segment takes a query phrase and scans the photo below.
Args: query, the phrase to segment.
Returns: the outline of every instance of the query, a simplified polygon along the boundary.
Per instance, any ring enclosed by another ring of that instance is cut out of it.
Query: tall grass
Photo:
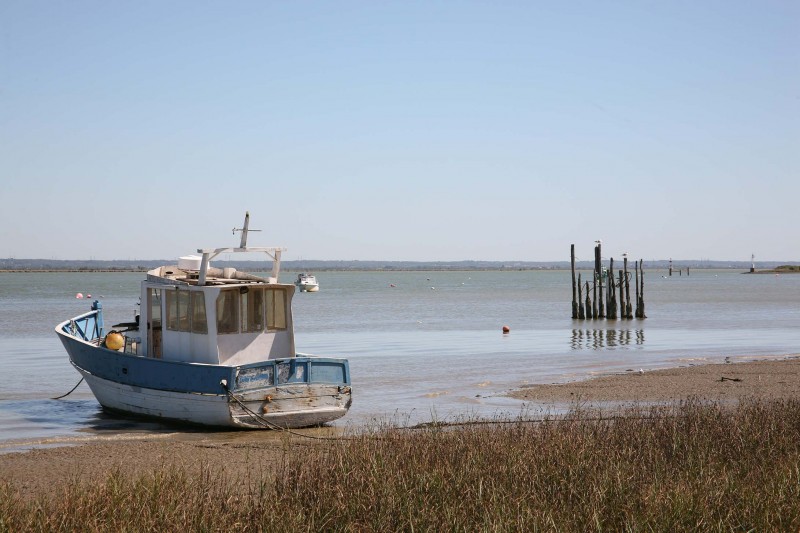
[[[441,531],[551,531],[670,531],[674,530],[797,531],[800,527],[800,399],[769,402],[751,401],[730,408],[693,401],[672,406],[630,411],[606,420],[574,412],[566,417],[535,423],[523,421],[452,428],[434,426],[415,431],[387,428],[362,433],[343,440],[289,449],[270,475],[257,476],[244,486],[207,468],[199,475],[168,467],[130,479],[114,473],[95,486],[70,484],[59,497],[31,502],[20,499],[9,485],[0,488],[0,530],[87,531]]]

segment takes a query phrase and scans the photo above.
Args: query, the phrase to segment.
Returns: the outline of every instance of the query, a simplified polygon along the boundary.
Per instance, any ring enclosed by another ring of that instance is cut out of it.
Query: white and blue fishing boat
[[[241,230],[241,242],[238,248],[198,249],[199,256],[181,257],[177,264],[152,269],[141,284],[140,311],[134,322],[115,325],[113,331],[105,331],[102,305],[95,300],[90,311],[59,324],[56,329],[74,367],[83,376],[100,404],[108,410],[205,425],[247,428],[297,428],[323,424],[345,416],[352,402],[348,360],[340,358],[326,358],[296,353],[291,306],[295,286],[278,282],[282,247],[246,247],[249,222],[249,213]],[[209,263],[220,254],[236,254],[249,252],[265,253],[272,262],[271,274],[266,278],[228,268],[213,268]]]

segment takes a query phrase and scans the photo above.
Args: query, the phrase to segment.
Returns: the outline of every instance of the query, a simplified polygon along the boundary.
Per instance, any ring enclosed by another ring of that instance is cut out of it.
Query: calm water
[[[698,362],[800,353],[800,275],[743,275],[736,271],[695,271],[689,276],[663,277],[666,272],[649,271],[645,280],[647,320],[575,321],[571,319],[571,273],[559,271],[493,272],[321,272],[317,276],[322,289],[317,293],[298,293],[293,300],[297,351],[334,356],[347,356],[350,361],[355,402],[350,412],[337,426],[389,419],[412,422],[475,415],[518,414],[523,404],[503,396],[509,390],[525,384],[574,380],[601,373],[682,365]],[[0,450],[87,440],[166,434],[189,438],[198,431],[104,414],[84,383],[64,400],[49,400],[70,390],[79,380],[53,330],[58,322],[89,310],[91,300],[74,298],[79,291],[103,302],[107,326],[131,320],[136,310],[142,273],[0,273],[0,366],[4,380],[0,388]],[[292,282],[293,274],[286,273],[281,281]],[[511,327],[511,334],[502,335],[503,325]]]

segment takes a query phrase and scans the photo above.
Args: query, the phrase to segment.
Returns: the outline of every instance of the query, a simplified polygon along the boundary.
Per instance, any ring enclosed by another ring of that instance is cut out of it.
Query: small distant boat
[[[319,291],[319,285],[317,281],[315,276],[307,273],[300,273],[296,279],[295,284],[301,292],[315,292]]]
[[[95,300],[89,312],[60,323],[55,329],[69,356],[70,362],[85,379],[100,404],[109,410],[206,425],[246,428],[296,428],[323,424],[345,416],[351,404],[350,368],[347,359],[318,357],[295,352],[291,303],[295,286],[278,283],[282,248],[246,247],[249,218],[247,213],[242,231],[241,245],[237,248],[200,249],[201,256],[181,257],[177,265],[162,266],[148,272],[141,284],[141,309],[133,322],[114,325],[112,331],[105,331],[102,304]],[[220,254],[262,252],[272,259],[271,276],[264,278],[230,268],[212,268],[209,262]]]

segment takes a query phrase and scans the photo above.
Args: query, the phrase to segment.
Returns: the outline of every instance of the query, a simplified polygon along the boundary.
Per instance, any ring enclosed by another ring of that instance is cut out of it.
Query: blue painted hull
[[[293,428],[317,425],[332,421],[345,415],[351,404],[349,365],[346,359],[308,357],[268,360],[240,366],[228,366],[168,361],[132,355],[102,347],[98,338],[73,328],[77,318],[57,326],[56,331],[68,354],[71,362],[84,377],[101,405],[110,409],[141,415],[206,425],[252,428]]]

